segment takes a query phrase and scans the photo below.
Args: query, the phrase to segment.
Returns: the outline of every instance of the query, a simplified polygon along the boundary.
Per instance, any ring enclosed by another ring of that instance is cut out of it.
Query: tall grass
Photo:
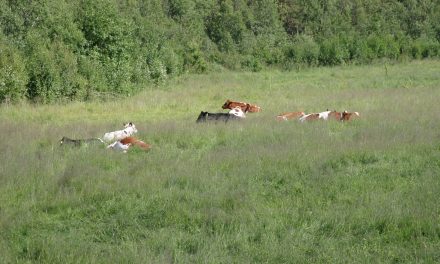
[[[0,262],[76,263],[81,262],[189,263],[200,262],[216,263],[357,262],[440,262],[440,207],[438,203],[440,161],[439,83],[440,61],[425,61],[404,64],[370,66],[311,69],[297,72],[229,73],[190,76],[165,87],[115,102],[101,103],[75,103],[65,106],[2,106],[0,114],[0,138],[3,150],[0,155]],[[100,148],[86,147],[75,149],[58,147],[61,136],[77,138],[101,136],[104,132],[117,129],[127,120],[134,121],[140,131],[138,137],[153,145],[151,152],[133,151],[125,155]],[[201,110],[218,111],[226,98],[247,101],[261,105],[264,112],[250,115],[242,123],[195,124],[195,119]],[[330,122],[275,122],[274,116],[280,112],[302,110],[309,112],[327,109],[360,111],[361,118],[348,123]]]

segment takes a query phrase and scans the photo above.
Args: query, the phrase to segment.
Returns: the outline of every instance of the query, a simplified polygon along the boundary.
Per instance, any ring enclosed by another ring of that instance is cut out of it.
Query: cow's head
[[[225,100],[227,101],[223,104],[222,109],[228,109],[231,102],[229,99],[227,100]]]
[[[351,112],[353,113],[345,111],[342,114],[341,119],[342,121],[346,121],[350,120],[353,115],[355,116],[359,116],[359,113],[357,112]]]
[[[124,124],[124,129],[123,131],[129,136],[134,134],[138,132],[138,131],[135,126],[132,122],[128,122],[130,123]]]
[[[126,128],[133,126],[135,125],[131,122],[127,122],[129,123],[123,123],[123,127]]]

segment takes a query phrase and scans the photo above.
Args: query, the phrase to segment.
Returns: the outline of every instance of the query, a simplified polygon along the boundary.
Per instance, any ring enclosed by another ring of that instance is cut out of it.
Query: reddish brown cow
[[[143,150],[147,150],[151,149],[151,145],[144,142],[135,138],[136,137],[127,137],[121,140],[120,139],[120,143],[124,145],[128,145],[131,144],[131,146],[136,146],[140,147]]]
[[[337,121],[341,120],[342,117],[342,113],[341,112],[333,111],[329,113],[328,118],[328,119],[337,120]]]
[[[348,121],[352,118],[356,116],[359,117],[359,113],[357,112],[350,112],[344,111],[342,114],[341,119],[339,120],[344,121]]]
[[[262,108],[256,105],[243,102],[232,101],[228,99],[224,104],[222,107],[222,109],[233,109],[238,106],[239,107],[241,108],[244,113],[251,112],[251,113],[256,112],[260,112]]]
[[[298,112],[289,112],[283,113],[275,117],[277,121],[281,121],[285,120],[285,121],[293,119],[297,119],[304,115],[305,115],[305,113],[300,111]]]

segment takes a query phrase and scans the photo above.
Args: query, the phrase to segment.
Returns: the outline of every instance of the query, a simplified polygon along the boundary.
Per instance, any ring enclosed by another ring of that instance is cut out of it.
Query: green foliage
[[[42,36],[34,31],[29,31],[26,40],[28,47],[26,53],[28,60],[26,65],[29,76],[27,95],[29,99],[44,103],[53,101],[61,96],[61,83],[62,81],[58,73],[56,60],[49,43],[45,43]]]
[[[367,40],[368,45],[371,50],[376,57],[379,58],[387,58],[396,59],[399,55],[400,52],[398,43],[396,42],[392,36],[388,35],[382,36],[374,35],[370,35]]]
[[[132,25],[122,17],[118,16],[116,7],[114,2],[100,0],[96,1],[88,0],[83,0],[81,3],[80,13],[78,15],[81,31],[82,31],[87,42],[85,45],[85,52],[95,50],[105,58],[103,59],[123,59],[127,56],[134,40],[132,36]]]
[[[28,81],[28,76],[25,68],[24,61],[23,57],[17,49],[2,38],[0,33],[0,99],[0,103],[7,102],[13,102],[18,101],[24,99],[26,92],[26,85]]]
[[[373,50],[371,46],[369,44],[367,39],[363,39],[362,38],[358,39],[355,39],[352,45],[351,53],[353,54],[353,59],[355,62],[362,63],[368,63],[372,61],[372,60],[376,58],[376,54]]]
[[[262,66],[260,61],[256,58],[252,56],[248,56],[244,58],[241,64],[242,68],[248,69],[254,72],[257,72],[262,70]]]
[[[245,26],[239,13],[234,11],[233,4],[231,0],[220,0],[219,3],[218,9],[214,9],[207,19],[206,24],[207,30],[207,34],[212,41],[216,43],[221,51],[227,52],[231,52],[235,51],[235,45],[241,42]]]
[[[306,66],[335,65],[354,63],[369,63],[377,59],[400,60],[406,58],[430,58],[439,56],[440,34],[440,1],[389,0],[385,2],[377,0],[360,1],[282,0],[151,0],[147,1],[135,0],[124,1],[114,0],[40,0],[36,1],[20,0],[0,0],[0,29],[7,44],[14,49],[19,64],[26,65],[26,84],[28,97],[32,100],[42,102],[70,100],[87,100],[101,96],[131,94],[149,85],[160,85],[185,73],[204,73],[219,66],[231,69],[257,71],[267,67],[283,66],[288,69]],[[9,94],[13,90],[3,90]],[[18,96],[10,94],[8,98]]]
[[[286,59],[296,64],[311,66],[318,65],[319,56],[320,52],[320,48],[318,44],[314,40],[312,37],[305,35],[297,35],[292,42],[286,49],[285,54],[286,52]]]
[[[206,72],[207,68],[207,63],[204,57],[203,58],[203,53],[199,47],[196,42],[190,42],[185,52],[184,53],[184,64],[188,69],[193,71],[197,73],[202,73]]]
[[[417,59],[434,57],[438,57],[440,54],[440,43],[431,39],[421,38],[413,41],[411,47],[411,54],[413,58]]]
[[[320,64],[325,65],[338,65],[343,64],[349,60],[349,50],[344,44],[339,37],[331,37],[333,38],[325,39],[322,43],[320,49],[319,60]]]

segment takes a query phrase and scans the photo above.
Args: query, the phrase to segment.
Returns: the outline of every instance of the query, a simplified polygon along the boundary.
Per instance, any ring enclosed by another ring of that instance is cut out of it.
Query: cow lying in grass
[[[237,106],[229,111],[228,113],[211,113],[202,111],[198,117],[196,121],[197,123],[201,122],[212,121],[224,121],[226,122],[230,120],[234,120],[246,118],[245,112],[243,112],[241,108]]]
[[[229,121],[230,120],[239,120],[243,118],[230,113],[212,113],[201,111],[196,121],[196,123],[211,121],[224,121],[225,123]]]
[[[243,102],[232,101],[228,99],[224,104],[223,103],[222,109],[233,109],[237,107],[239,107],[241,108],[243,112],[252,112],[250,113],[257,112],[261,112],[261,107],[260,107],[256,105]]]
[[[63,146],[73,146],[77,147],[84,146],[101,144],[105,144],[105,142],[99,138],[81,139],[71,139],[67,137],[63,136],[61,140],[60,141],[60,145]]]
[[[304,122],[309,121],[323,119],[321,120],[337,119],[340,115],[341,113],[336,112],[336,110],[331,111],[327,109],[326,111],[318,113],[313,113],[301,116],[299,120],[300,122]]]
[[[147,151],[151,149],[151,145],[144,142],[134,137],[126,137],[107,146],[107,148],[110,148],[115,150],[122,151],[126,153],[129,148],[133,146],[138,147],[143,150]]]
[[[340,120],[343,121],[347,121],[352,120],[350,119],[354,117],[358,117],[360,116],[358,112],[350,112],[344,111],[341,115],[341,116]]]
[[[286,112],[276,116],[276,120],[279,121],[286,121],[288,120],[297,119],[305,115],[305,113],[300,111],[298,112]]]
[[[124,124],[124,128],[125,129],[116,131],[105,133],[103,139],[106,142],[117,141],[130,136],[138,132],[135,126],[132,122],[128,122],[130,123]]]
[[[330,111],[327,109],[328,110],[323,112],[317,113],[313,113],[301,116],[299,119],[300,122],[302,122],[321,119],[324,120],[330,120],[345,121],[349,121],[352,117],[359,116],[359,112],[355,112],[351,113],[346,111],[342,112],[337,112],[336,110]]]
[[[300,118],[299,119],[300,122],[304,122],[309,121],[321,119],[319,117],[319,113],[310,113],[312,114],[308,114],[304,115]]]
[[[335,120],[340,121],[342,116],[342,113],[341,112],[333,111],[329,113],[328,118],[330,120]]]
[[[330,111],[327,109],[328,110],[318,113],[319,115],[319,119],[328,120],[330,113],[335,112],[337,111],[333,110],[335,111]]]

